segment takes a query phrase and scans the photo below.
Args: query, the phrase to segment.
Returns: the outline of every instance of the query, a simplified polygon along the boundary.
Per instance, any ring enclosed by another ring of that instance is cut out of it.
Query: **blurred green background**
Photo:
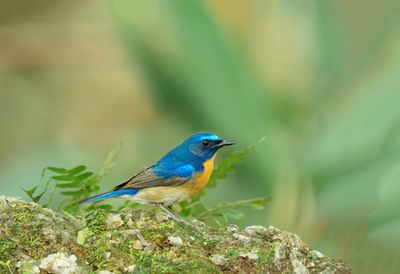
[[[238,223],[241,227],[251,224],[272,225],[298,234],[313,247],[330,256],[339,256],[348,260],[355,273],[395,273],[400,267],[400,202],[400,1],[293,0],[201,1],[174,0],[128,1],[68,1],[30,0],[26,1],[1,1],[0,8],[0,181],[1,194],[26,197],[19,187],[29,188],[37,182],[42,168],[49,165],[69,168],[79,164],[89,165],[89,169],[98,170],[110,150],[122,142],[122,148],[117,159],[118,164],[102,183],[104,191],[126,179],[139,169],[153,162],[189,135],[198,131],[210,131],[224,138],[236,141],[236,146],[220,152],[217,162],[234,149],[243,149],[265,135],[267,140],[260,145],[239,165],[236,173],[206,195],[207,204],[271,195],[273,201],[264,212],[246,212],[246,219]]]

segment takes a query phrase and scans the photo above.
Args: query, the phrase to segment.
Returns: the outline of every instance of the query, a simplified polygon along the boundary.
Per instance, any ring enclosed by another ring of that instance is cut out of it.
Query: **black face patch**
[[[201,144],[204,149],[207,149],[212,148],[221,143],[223,141],[221,140],[213,140],[206,139],[202,140]]]
[[[211,143],[210,140],[206,139],[201,142],[201,143],[204,148],[209,148]]]

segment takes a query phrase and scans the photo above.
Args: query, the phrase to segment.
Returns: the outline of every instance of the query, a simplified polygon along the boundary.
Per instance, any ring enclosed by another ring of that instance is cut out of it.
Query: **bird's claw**
[[[181,222],[191,226],[193,225],[189,222],[183,219],[179,216],[180,217],[170,214],[169,214],[165,212],[161,212],[161,214],[170,218],[178,222]]]

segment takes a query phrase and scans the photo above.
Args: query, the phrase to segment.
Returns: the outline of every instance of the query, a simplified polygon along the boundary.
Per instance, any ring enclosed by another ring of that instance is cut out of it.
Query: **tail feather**
[[[93,196],[85,200],[81,201],[76,205],[80,206],[79,205],[91,202],[98,201],[109,198],[116,197],[123,195],[134,195],[140,190],[138,189],[123,189],[119,190],[106,192],[95,196]]]

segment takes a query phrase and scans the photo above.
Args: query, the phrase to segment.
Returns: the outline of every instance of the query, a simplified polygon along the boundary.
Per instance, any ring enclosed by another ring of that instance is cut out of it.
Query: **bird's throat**
[[[214,161],[215,155],[213,157],[203,163],[203,168],[204,166],[203,172],[198,174],[195,179],[194,192],[198,193],[199,192],[207,185],[213,170],[214,165]]]
[[[214,164],[214,159],[216,155],[216,152],[213,157],[203,163],[204,170],[203,173],[205,176],[208,176],[208,179],[210,177],[213,170]]]

